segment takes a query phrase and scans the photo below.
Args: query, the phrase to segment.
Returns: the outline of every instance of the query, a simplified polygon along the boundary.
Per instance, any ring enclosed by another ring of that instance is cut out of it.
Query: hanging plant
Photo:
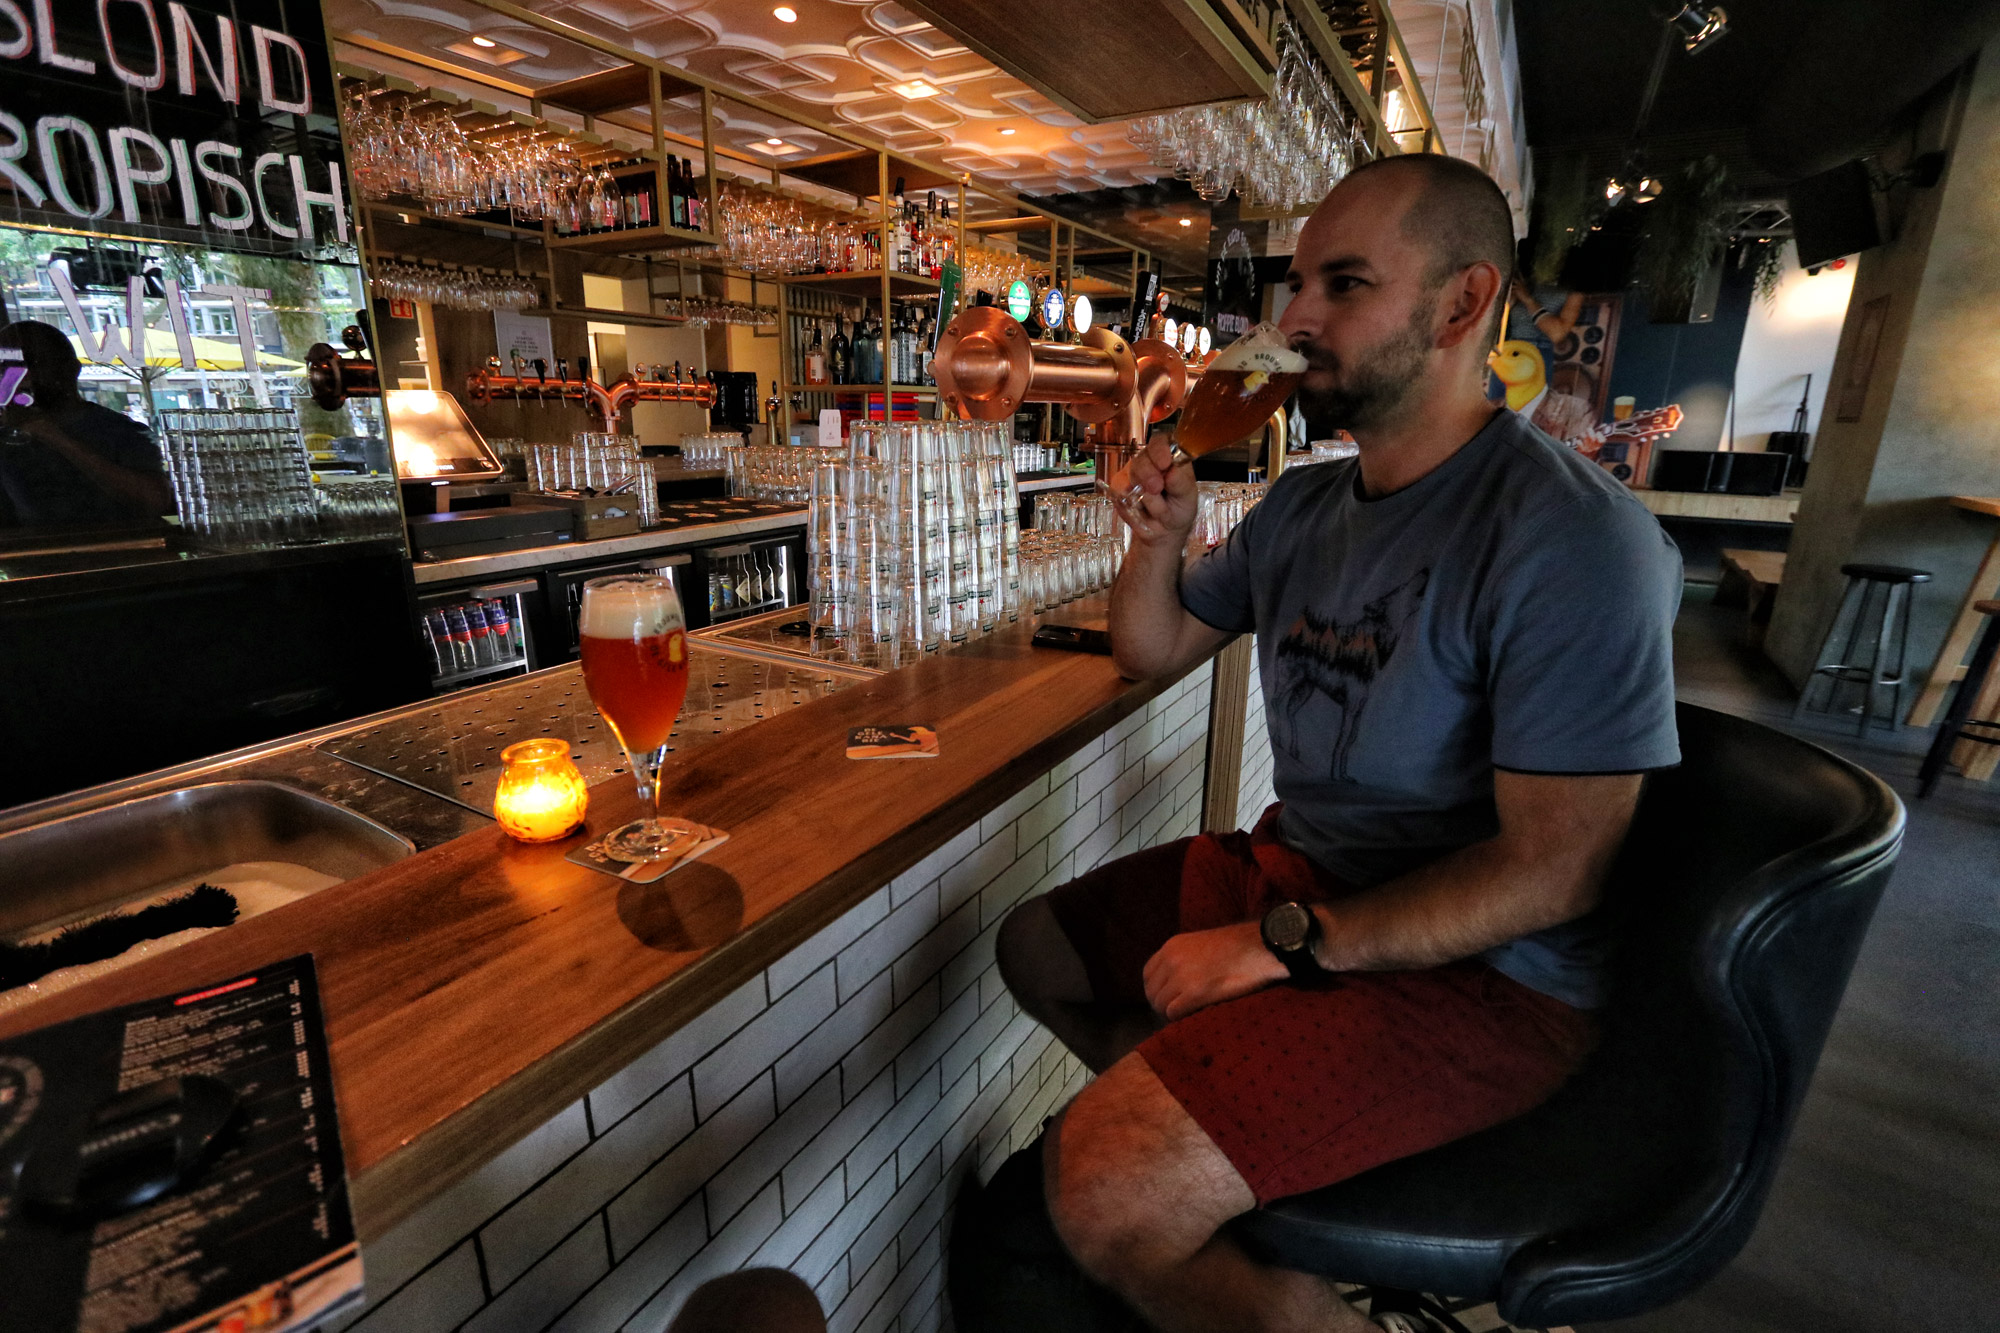
[[[1723,255],[1728,239],[1731,215],[1725,168],[1710,155],[1686,165],[1669,177],[1661,197],[1647,205],[1635,263],[1637,280],[1647,298],[1653,321],[1660,324],[1685,321],[1698,285]]]
[[[1535,240],[1530,263],[1530,278],[1536,285],[1556,285],[1568,255],[1585,238],[1594,216],[1594,205],[1602,201],[1592,191],[1585,157],[1580,153],[1550,157],[1546,173],[1538,179],[1535,197]]]
[[[1785,251],[1790,242],[1768,238],[1754,247],[1753,264],[1753,284],[1757,295],[1768,307],[1774,303],[1785,269]]]

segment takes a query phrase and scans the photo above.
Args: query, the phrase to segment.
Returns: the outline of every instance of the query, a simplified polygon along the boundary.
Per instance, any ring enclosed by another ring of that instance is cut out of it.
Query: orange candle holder
[[[529,843],[551,842],[566,837],[582,825],[588,806],[588,790],[582,775],[570,757],[568,741],[551,737],[520,742],[506,748],[501,755],[504,768],[495,797],[494,814],[504,832],[517,840]]]

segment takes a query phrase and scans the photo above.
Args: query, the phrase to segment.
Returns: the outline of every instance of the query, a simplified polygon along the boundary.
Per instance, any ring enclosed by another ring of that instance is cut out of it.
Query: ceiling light
[[[891,85],[889,89],[907,100],[918,100],[938,95],[941,90],[926,80],[919,78],[902,83]]]
[[[1728,32],[1728,17],[1724,8],[1719,5],[1689,2],[1667,21],[1681,33],[1685,49],[1689,55],[1697,54]]]
[[[767,138],[766,143],[771,146],[776,147],[783,146],[783,141],[778,138]]]
[[[1647,176],[1641,178],[1631,193],[1634,203],[1649,203],[1660,197],[1663,187],[1658,179]]]
[[[1178,220],[1178,225],[1185,227],[1192,227],[1192,218],[1183,217]]]
[[[780,21],[786,23],[792,23],[796,21],[798,16],[796,11],[788,6],[779,6],[773,9],[773,15]]]
[[[1010,136],[1015,134],[1016,130],[1012,127],[1003,127],[998,130],[999,135],[1004,136]]]
[[[752,146],[768,154],[776,155],[798,151],[797,146],[791,145],[780,139],[771,138]]]
[[[494,48],[497,44],[492,39],[482,36],[475,36],[470,39],[475,46],[486,48]]]
[[[1608,206],[1614,206],[1623,200],[1627,193],[1627,188],[1618,178],[1612,177],[1606,184],[1604,191],[1605,200]]]

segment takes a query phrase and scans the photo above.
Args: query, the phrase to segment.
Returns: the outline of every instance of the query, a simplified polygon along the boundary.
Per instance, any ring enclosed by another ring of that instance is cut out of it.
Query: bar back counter
[[[1106,658],[1032,648],[1024,623],[890,675],[845,678],[725,707],[722,695],[748,662],[707,645],[696,648],[692,674],[720,687],[691,700],[665,774],[664,808],[729,831],[728,843],[652,885],[626,883],[563,859],[576,843],[637,814],[628,776],[594,785],[588,831],[562,843],[523,846],[464,809],[336,757],[429,704],[74,799],[65,808],[247,772],[343,799],[406,833],[425,851],[0,1018],[0,1036],[311,952],[318,970],[370,1303],[352,1327],[375,1331],[659,1328],[705,1278],[754,1263],[787,1267],[814,1285],[835,1329],[939,1327],[944,1216],[959,1186],[1029,1141],[1087,1071],[1012,1003],[994,967],[993,935],[1009,907],[1118,855],[1213,826],[1247,826],[1271,798],[1260,691],[1246,690],[1247,640],[1172,682],[1122,682]],[[938,729],[938,759],[856,763],[842,754],[850,726],[923,721]],[[453,709],[513,710],[512,692],[585,696],[573,665],[451,701]]]

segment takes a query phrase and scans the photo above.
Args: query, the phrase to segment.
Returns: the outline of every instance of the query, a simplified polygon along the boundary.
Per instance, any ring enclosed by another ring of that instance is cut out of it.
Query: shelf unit
[[[778,280],[778,323],[780,365],[786,379],[792,375],[796,348],[792,344],[790,309],[793,291],[818,297],[841,296],[878,301],[886,331],[895,296],[933,296],[943,289],[940,280],[886,269],[874,271],[790,275]],[[879,228],[880,252],[885,258],[893,253],[894,218],[891,189],[892,164],[896,174],[919,182],[917,189],[930,188],[932,181],[915,165],[882,151],[867,155],[839,154],[822,165],[838,174],[838,182],[824,181],[810,170],[798,172],[805,178],[835,184],[861,198],[866,188],[862,158],[873,156],[876,215],[871,221]],[[779,397],[778,438],[789,438],[793,424],[790,402],[794,392],[829,393],[837,388],[850,398],[860,394],[864,413],[868,405],[867,393],[881,391],[885,418],[893,418],[896,393],[915,394],[923,401],[936,402],[936,391],[929,386],[900,386],[890,381],[886,354],[883,382],[864,385],[782,387]],[[956,182],[935,181],[955,189],[956,248],[963,255],[967,238],[965,214],[968,178],[961,176]]]
[[[985,232],[1040,230],[1050,233],[1047,255],[1026,254],[1059,281],[1077,268],[1077,237],[1088,236],[1131,252],[1134,277],[1151,256],[1127,240],[1048,213],[1007,189],[975,180],[969,173],[857,136],[848,125],[824,123],[740,89],[721,85],[607,37],[581,37],[566,21],[496,0],[468,0],[473,9],[492,11],[561,41],[581,41],[615,65],[564,83],[534,88],[456,66],[431,65],[508,97],[527,97],[528,113],[480,103],[474,109],[514,125],[564,135],[595,161],[625,161],[619,172],[661,171],[670,142],[692,148],[693,140],[665,131],[667,98],[683,104],[699,94],[703,166],[697,191],[708,203],[709,228],[698,232],[664,225],[558,238],[550,230],[496,225],[484,219],[434,218],[396,200],[365,201],[368,208],[439,226],[426,237],[410,226],[389,246],[375,245],[372,228],[364,228],[362,245],[371,258],[392,253],[450,267],[485,267],[537,276],[549,282],[549,300],[534,312],[652,323],[675,317],[588,309],[576,300],[558,300],[556,253],[568,253],[577,262],[626,256],[669,259],[683,274],[676,293],[686,293],[688,273],[721,274],[776,285],[780,362],[789,368],[793,354],[788,304],[791,297],[814,314],[833,314],[828,302],[863,298],[887,314],[895,297],[922,298],[940,291],[936,280],[891,272],[754,276],[720,262],[722,188],[715,137],[719,99],[825,136],[843,147],[810,159],[765,162],[726,150],[722,155],[769,172],[770,184],[738,175],[730,184],[790,196],[807,209],[844,215],[888,238],[893,232],[890,183],[900,176],[919,194],[929,189],[956,196],[959,254],[968,254],[967,238]],[[441,99],[471,104],[471,98],[346,64],[340,75],[405,95],[439,90]],[[807,183],[854,198],[854,210],[784,188],[786,181]],[[968,226],[967,200],[974,195],[1014,215]],[[651,131],[651,150],[605,139],[598,129]],[[357,35],[354,45],[422,65],[426,59]],[[885,379],[881,393],[936,400],[935,388],[891,384]],[[651,114],[646,126],[602,119],[629,113]],[[788,435],[791,424],[788,389],[776,425]],[[872,385],[830,386],[845,397],[876,391]],[[545,119],[550,108],[581,118],[581,123]],[[540,240],[539,270],[522,251]],[[648,272],[649,297],[665,296]]]

